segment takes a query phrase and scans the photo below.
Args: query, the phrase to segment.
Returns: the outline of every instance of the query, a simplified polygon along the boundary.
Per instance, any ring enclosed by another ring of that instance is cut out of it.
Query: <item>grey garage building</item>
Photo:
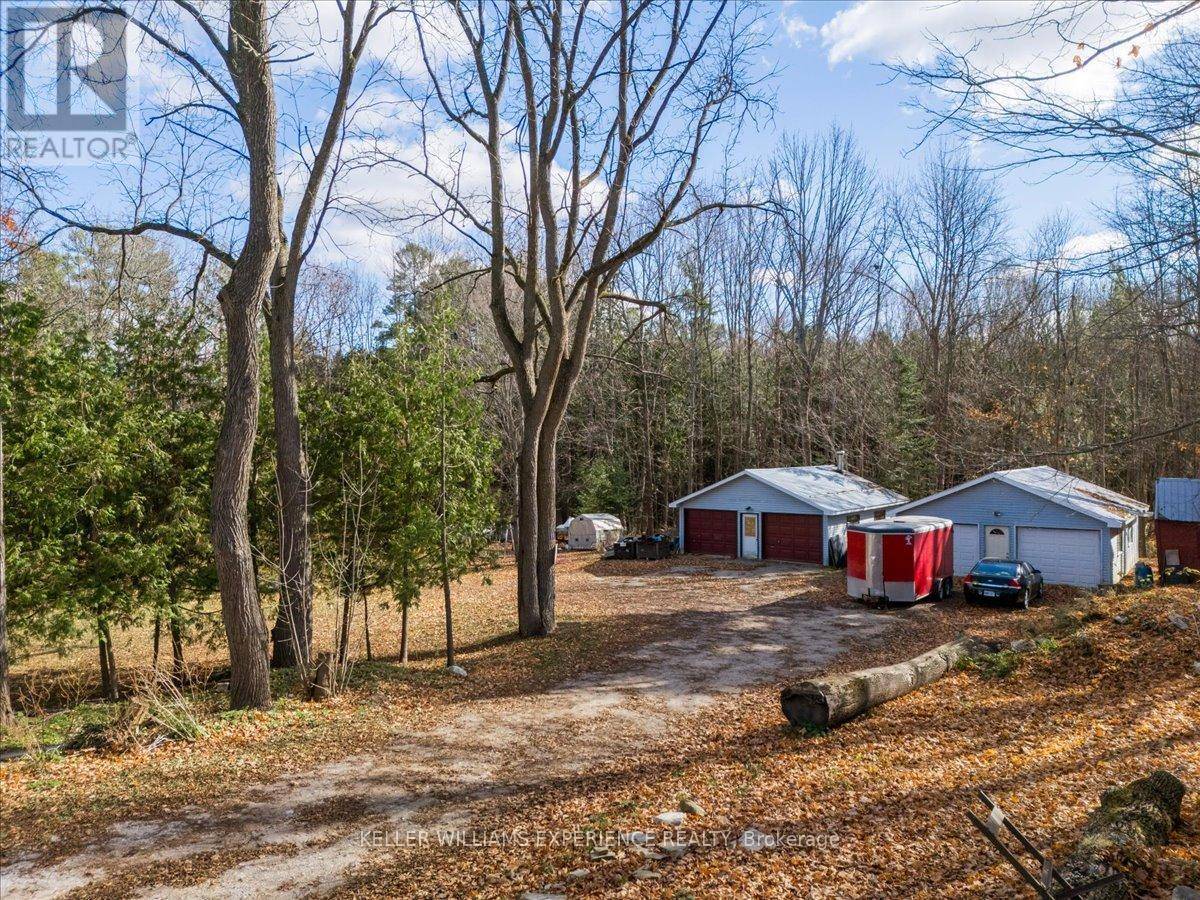
[[[845,525],[861,518],[880,517],[909,498],[832,465],[746,469],[672,502],[669,507],[679,510],[679,539],[684,552],[826,564],[834,562],[844,549]]]
[[[981,556],[1021,559],[1041,570],[1047,583],[1092,586],[1116,583],[1133,568],[1138,558],[1139,520],[1150,512],[1146,504],[1046,465],[996,471],[899,507],[894,513],[942,516],[954,522],[954,574],[964,576]]]

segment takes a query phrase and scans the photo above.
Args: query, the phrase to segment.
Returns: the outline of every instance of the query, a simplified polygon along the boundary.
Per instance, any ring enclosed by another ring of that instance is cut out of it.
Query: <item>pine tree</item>
[[[935,441],[926,409],[927,398],[916,361],[897,347],[892,354],[894,389],[894,400],[888,431],[888,455],[894,462],[894,480],[896,487],[912,496],[920,496],[931,487]]]

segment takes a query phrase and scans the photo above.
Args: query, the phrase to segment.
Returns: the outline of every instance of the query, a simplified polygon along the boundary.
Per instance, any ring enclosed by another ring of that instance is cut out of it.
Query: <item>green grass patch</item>
[[[35,750],[42,747],[51,747],[63,743],[67,737],[88,725],[106,725],[114,719],[118,710],[118,704],[86,702],[46,716],[32,717],[17,712],[15,725],[0,731],[0,749],[6,750],[21,749]]]
[[[983,653],[959,660],[958,668],[972,670],[978,673],[981,677],[989,679],[1001,679],[1009,677],[1016,671],[1020,663],[1020,654],[1009,649],[1005,649],[992,653]]]

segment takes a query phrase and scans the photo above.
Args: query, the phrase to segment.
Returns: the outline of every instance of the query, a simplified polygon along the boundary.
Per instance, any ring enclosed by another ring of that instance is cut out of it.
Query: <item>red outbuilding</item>
[[[1155,527],[1160,572],[1177,564],[1200,570],[1200,479],[1184,478],[1159,478],[1156,486]]]
[[[953,524],[949,519],[927,516],[899,516],[892,518],[851,524],[847,528],[847,590],[853,598],[872,598],[896,602],[912,602],[926,597],[943,598],[951,594],[953,582]]]

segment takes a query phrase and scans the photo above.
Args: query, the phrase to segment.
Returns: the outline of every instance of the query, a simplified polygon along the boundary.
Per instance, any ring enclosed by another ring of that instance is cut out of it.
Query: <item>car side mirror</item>
[[[1031,569],[1031,570],[1033,574],[1038,574],[1038,575],[1042,574],[1040,570],[1035,568]]]

